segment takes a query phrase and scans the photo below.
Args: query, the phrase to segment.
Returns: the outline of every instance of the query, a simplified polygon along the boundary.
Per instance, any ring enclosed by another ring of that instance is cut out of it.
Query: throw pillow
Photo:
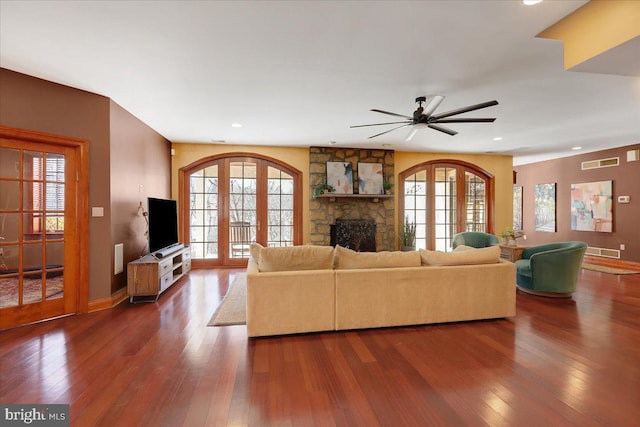
[[[334,249],[330,246],[326,246],[304,245],[305,246],[281,247],[264,247],[260,248],[259,252],[258,268],[260,272],[291,271],[332,269],[333,265]]]
[[[335,269],[353,269],[376,268],[416,267],[421,265],[420,257],[419,253],[415,251],[405,252],[396,251],[368,252],[358,252],[336,245],[335,254],[336,259],[335,264]]]
[[[469,249],[455,250],[449,253],[438,251],[420,250],[420,254],[423,265],[440,266],[465,265],[487,264],[498,263],[500,259],[500,249],[498,245],[482,248],[474,248],[466,247]],[[460,247],[459,245],[456,249]]]
[[[261,249],[264,247],[260,244],[255,242],[250,244],[250,259],[257,264],[259,264],[260,254]]]

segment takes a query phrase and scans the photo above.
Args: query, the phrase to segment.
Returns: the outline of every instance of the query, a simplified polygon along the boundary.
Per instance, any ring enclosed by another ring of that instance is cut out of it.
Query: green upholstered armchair
[[[525,249],[522,254],[522,259],[515,261],[517,272],[516,280],[517,286],[521,291],[531,294],[559,298],[570,297],[576,288],[578,276],[587,246],[585,242],[571,241],[546,244],[532,247]]]
[[[462,232],[454,235],[451,245],[453,249],[460,245],[464,245],[473,247],[477,248],[481,248],[488,247],[493,245],[497,245],[499,242],[497,237],[491,234],[482,232]]]

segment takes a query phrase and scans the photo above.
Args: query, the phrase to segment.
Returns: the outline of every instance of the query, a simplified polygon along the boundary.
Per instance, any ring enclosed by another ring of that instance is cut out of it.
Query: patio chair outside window
[[[248,258],[249,254],[250,244],[252,243],[251,226],[249,222],[231,222],[229,230],[229,239],[231,255],[231,258]]]

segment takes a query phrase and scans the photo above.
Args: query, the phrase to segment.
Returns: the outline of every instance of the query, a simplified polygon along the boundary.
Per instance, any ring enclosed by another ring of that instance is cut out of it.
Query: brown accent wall
[[[117,193],[123,189],[125,180],[119,177],[126,176],[130,181],[139,182],[134,176],[149,173],[143,180],[155,182],[146,189],[154,189],[156,197],[170,197],[170,164],[168,141],[164,140],[167,148],[159,148],[160,135],[150,136],[154,132],[118,106],[112,104],[109,98],[5,69],[0,69],[0,124],[13,127],[84,139],[89,141],[89,207],[104,207],[104,217],[91,217],[89,223],[89,300],[93,301],[111,297],[112,292],[123,286],[120,276],[114,278],[113,257],[115,243],[138,239],[120,234],[129,214],[129,221],[135,221],[133,214],[120,211],[121,196]],[[127,202],[137,204],[139,199],[137,194]],[[130,155],[131,150],[137,153],[144,150],[145,156]],[[111,175],[117,175],[114,179],[115,188],[112,192]],[[112,148],[111,133],[115,135]],[[145,143],[153,140],[147,149]],[[153,165],[155,172],[149,172]],[[134,245],[125,243],[125,247]],[[111,115],[115,118],[112,124]]]
[[[123,257],[124,271],[116,275],[112,274],[111,291],[113,293],[126,286],[126,267],[127,263],[140,257],[148,252],[145,219],[140,208],[140,203],[147,210],[147,197],[171,198],[171,171],[170,142],[112,100],[110,106],[110,148],[111,170],[110,177],[111,199],[111,257],[114,258],[114,244],[123,243]]]
[[[625,244],[626,249],[620,252],[620,260],[640,262],[640,229],[637,222],[640,217],[640,161],[627,162],[627,151],[640,149],[640,144],[633,145],[514,167],[517,174],[517,185],[523,186],[523,226],[527,236],[523,244],[534,245],[551,242],[574,240],[585,241],[589,246],[610,249],[620,249],[620,244]],[[612,233],[604,232],[571,231],[571,209],[570,190],[571,184],[613,180],[613,214],[614,224]],[[535,232],[534,203],[535,184],[556,183],[556,222],[557,232]],[[581,162],[612,157],[619,157],[621,165],[589,170],[581,170]],[[618,196],[630,196],[630,204],[620,204],[617,200]]]
[[[108,225],[110,216],[109,205],[109,99],[105,97],[15,72],[0,68],[0,124],[14,127],[89,140],[89,172],[89,205],[105,207],[104,218],[90,218],[89,225],[89,301],[110,296],[110,279],[113,271],[110,267],[110,258],[103,256],[112,252],[109,247],[110,241],[110,233]]]

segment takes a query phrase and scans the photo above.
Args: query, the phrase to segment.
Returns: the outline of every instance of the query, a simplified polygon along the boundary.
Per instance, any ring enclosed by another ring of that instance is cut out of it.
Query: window
[[[25,208],[32,210],[31,221],[31,232],[40,234],[44,231],[48,233],[64,233],[65,161],[64,155],[52,153],[32,152],[25,152],[25,158],[31,160],[24,166],[32,170],[24,175],[31,178],[30,186],[32,191],[26,191],[25,195],[30,194],[31,204],[25,203]]]
[[[202,160],[181,169],[182,188],[186,195],[188,210],[184,216],[189,222],[183,226],[191,249],[195,265],[242,265],[249,256],[249,247],[252,242],[258,242],[265,246],[291,246],[302,242],[301,211],[301,172],[275,160],[252,155],[242,156],[234,155],[229,157],[219,156]]]
[[[477,231],[492,232],[493,228],[491,208],[493,204],[493,176],[475,166],[461,161],[435,161],[417,165],[399,174],[403,196],[400,202],[400,218],[416,223],[416,248],[445,251],[449,251],[454,234],[464,231]]]

